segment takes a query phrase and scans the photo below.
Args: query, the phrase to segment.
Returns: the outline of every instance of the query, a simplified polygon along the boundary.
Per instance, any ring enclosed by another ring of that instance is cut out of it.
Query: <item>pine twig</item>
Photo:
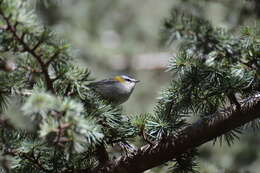
[[[28,156],[27,153],[24,153],[20,154],[20,155],[32,163],[41,170],[45,172],[53,172],[51,170],[44,168],[42,164],[40,163],[39,158],[40,157],[36,158],[34,157],[34,153],[31,153],[31,156]]]
[[[57,51],[50,57],[49,61],[46,62],[46,66],[49,66],[52,61],[58,56],[60,52],[58,51]]]
[[[31,54],[38,62],[41,67],[43,73],[46,81],[47,89],[53,93],[55,92],[53,86],[53,84],[48,72],[48,65],[46,65],[42,59],[42,55],[41,54],[37,54],[34,48],[36,48],[40,45],[40,42],[38,46],[37,45],[33,48],[29,48],[31,47],[24,41],[25,32],[24,34],[24,31],[20,37],[17,32],[16,27],[11,24],[10,19],[11,16],[7,17],[5,15],[2,9],[0,7],[0,14],[6,23],[7,25],[6,31],[9,31],[13,36],[23,47],[24,51],[25,51]]]

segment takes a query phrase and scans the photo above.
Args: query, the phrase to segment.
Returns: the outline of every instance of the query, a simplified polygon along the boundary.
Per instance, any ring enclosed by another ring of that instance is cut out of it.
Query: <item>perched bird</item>
[[[91,83],[90,83],[89,87],[94,89],[97,92],[104,98],[109,101],[113,104],[115,105],[119,105],[127,101],[134,89],[137,82],[138,84],[139,80],[137,80],[128,76],[124,75],[119,75],[121,76],[115,76],[114,78],[106,79],[99,81]]]

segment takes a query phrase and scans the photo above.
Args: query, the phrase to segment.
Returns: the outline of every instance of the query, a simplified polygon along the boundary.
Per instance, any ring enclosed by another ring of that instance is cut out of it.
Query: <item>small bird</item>
[[[140,81],[125,75],[121,75],[119,76],[115,76],[114,78],[106,79],[100,81],[94,82],[89,84],[89,87],[94,89],[96,91],[105,99],[109,101],[114,105],[119,105],[123,103],[128,100],[135,87],[136,83],[137,83]]]

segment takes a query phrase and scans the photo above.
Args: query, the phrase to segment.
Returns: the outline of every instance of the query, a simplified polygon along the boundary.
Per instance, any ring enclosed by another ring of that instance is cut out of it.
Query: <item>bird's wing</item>
[[[108,84],[112,84],[118,82],[112,79],[104,79],[104,80],[93,82],[91,82],[88,86],[93,88],[94,87],[98,85]]]

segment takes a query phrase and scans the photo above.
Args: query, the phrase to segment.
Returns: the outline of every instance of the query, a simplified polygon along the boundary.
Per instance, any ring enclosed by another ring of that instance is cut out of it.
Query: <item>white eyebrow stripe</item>
[[[133,81],[135,80],[131,78],[128,76],[124,75],[120,76],[124,79],[127,79],[131,81]]]

